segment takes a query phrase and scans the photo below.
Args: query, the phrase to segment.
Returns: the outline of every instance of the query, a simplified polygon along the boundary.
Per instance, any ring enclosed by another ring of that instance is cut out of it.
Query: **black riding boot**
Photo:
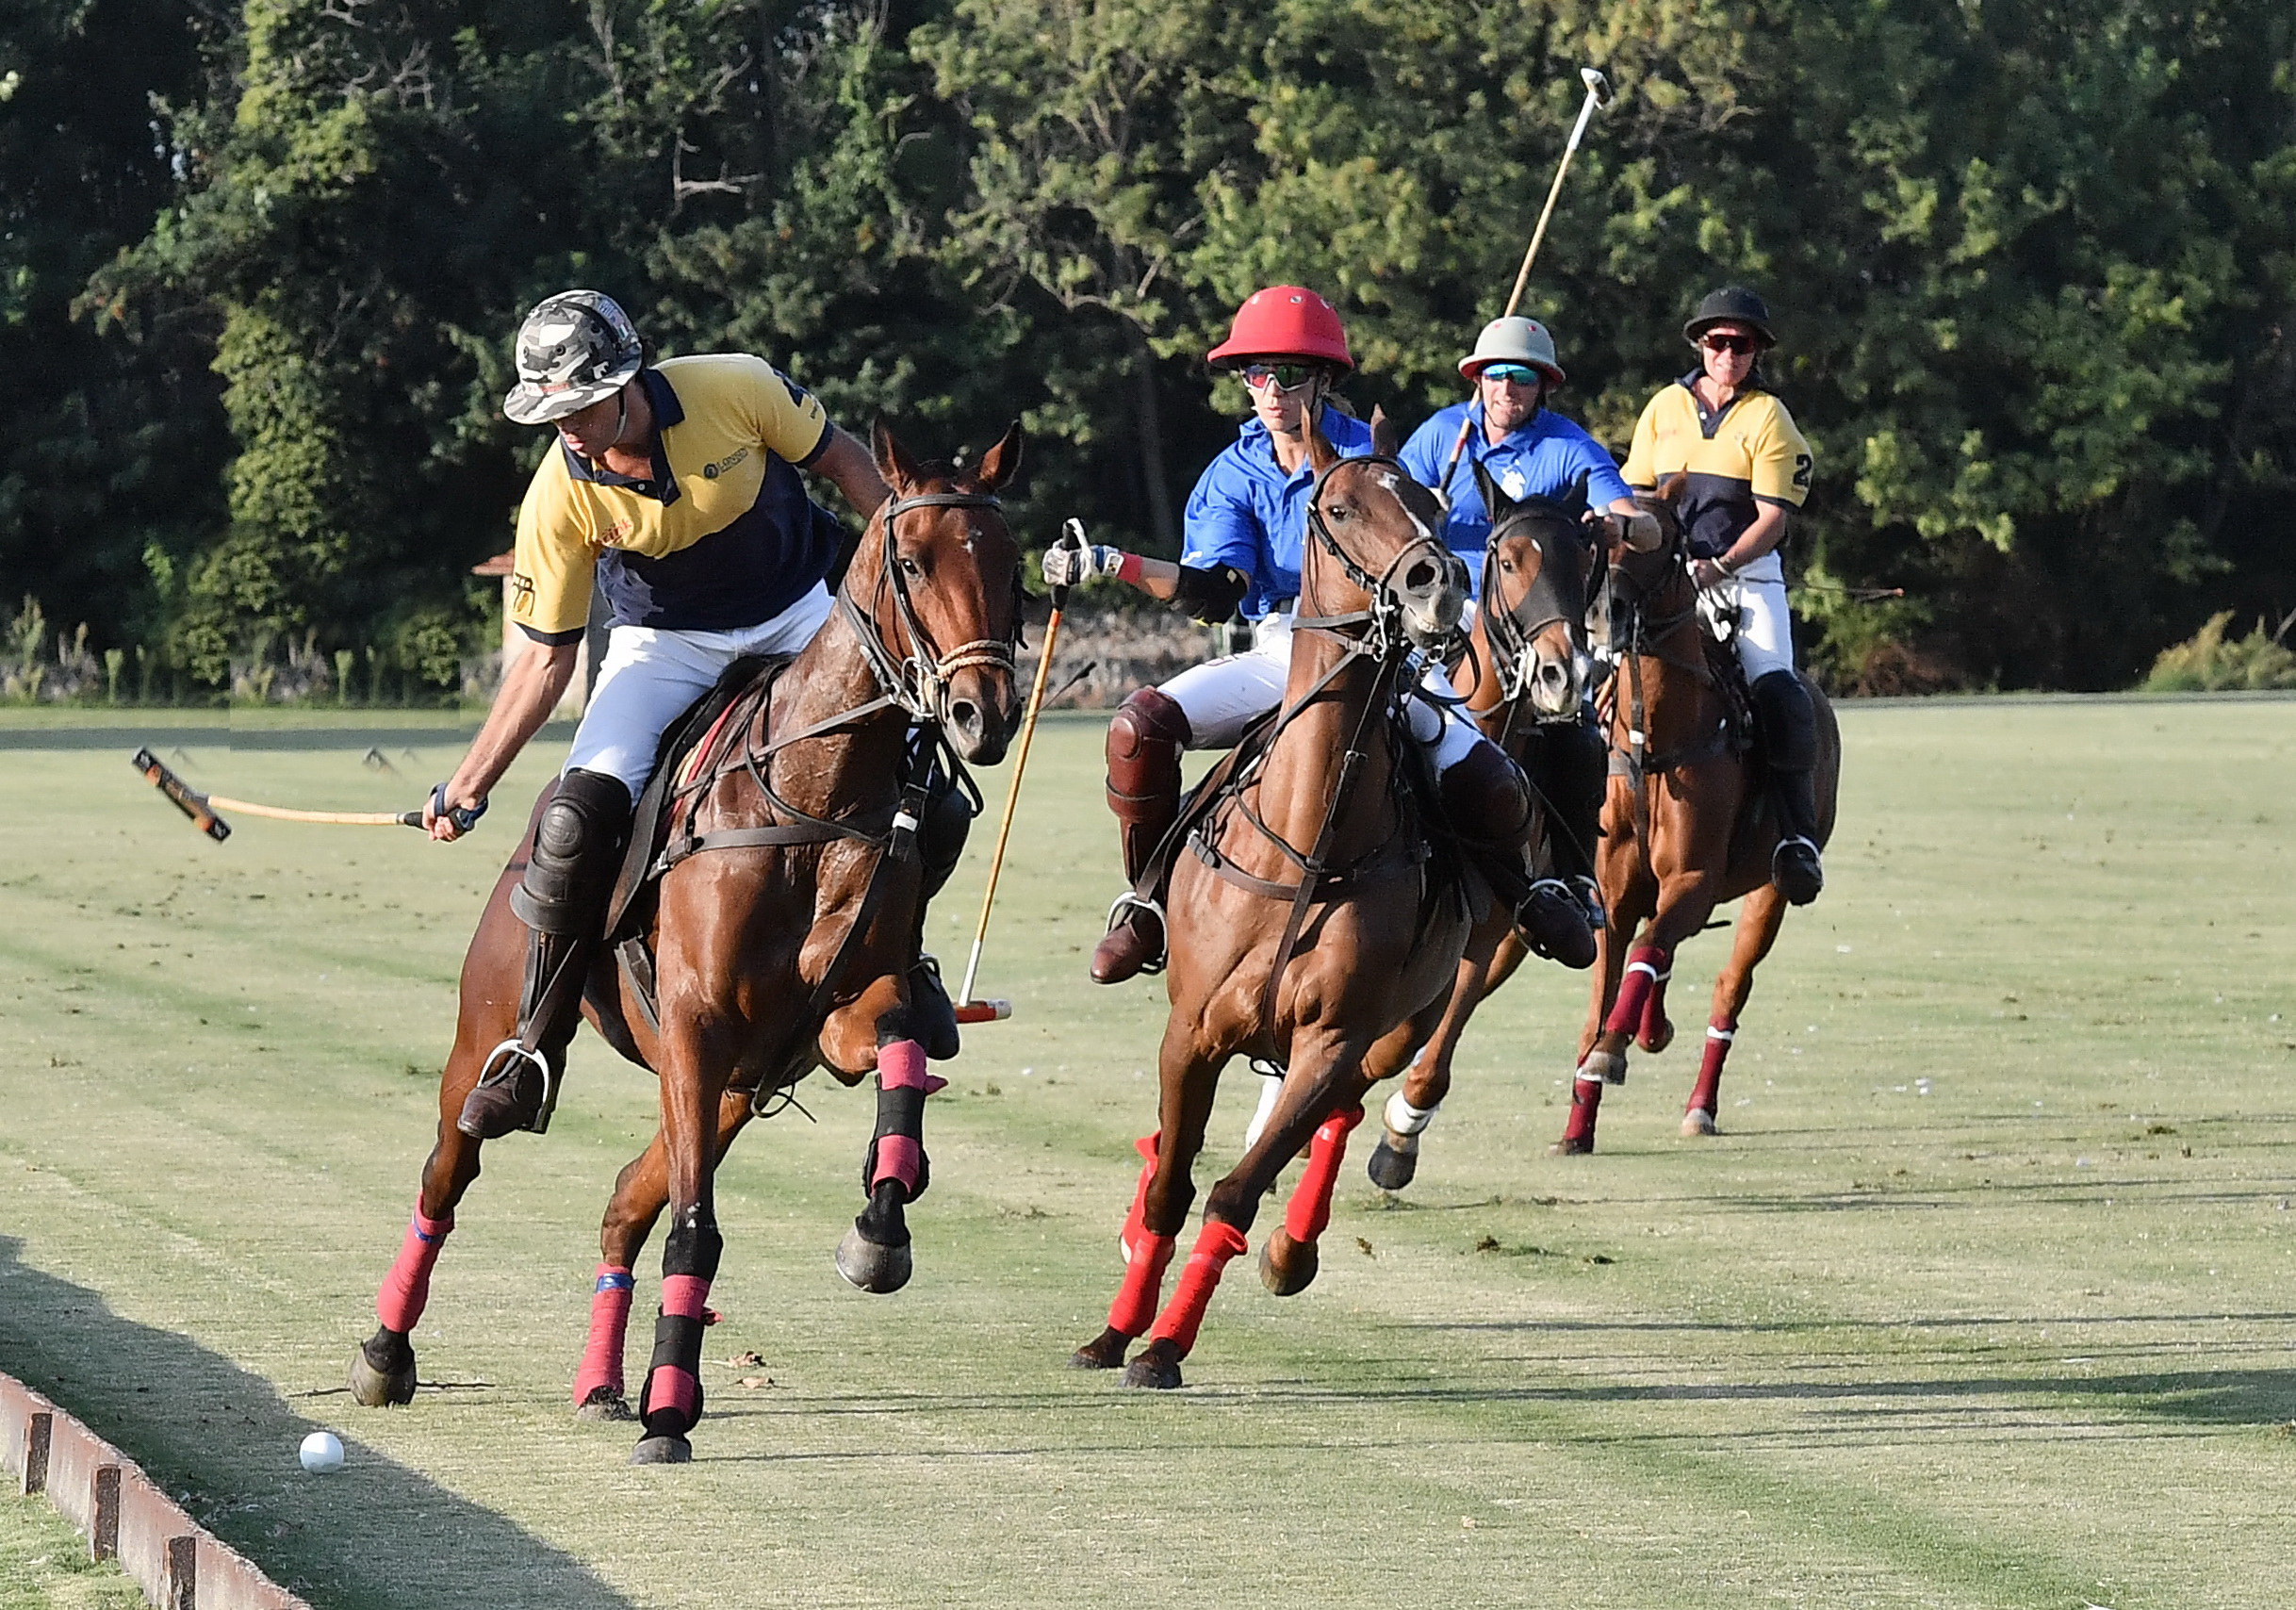
[[[1525,752],[1525,771],[1548,810],[1546,839],[1553,875],[1567,885],[1586,909],[1590,925],[1599,928],[1604,921],[1594,859],[1599,833],[1599,816],[1607,787],[1608,748],[1601,731],[1583,718],[1578,721],[1544,723],[1533,730]]]
[[[1772,881],[1792,905],[1808,905],[1819,895],[1824,882],[1818,840],[1818,819],[1813,782],[1817,746],[1814,707],[1806,688],[1795,671],[1773,671],[1751,686],[1758,731],[1779,823],[1779,841],[1773,856]]]
[[[1533,879],[1528,860],[1531,797],[1525,774],[1493,744],[1480,744],[1456,764],[1442,773],[1439,782],[1445,813],[1468,844],[1497,895],[1511,907],[1515,921],[1533,951],[1577,970],[1593,964],[1597,943],[1574,894],[1551,878]]]
[[[910,970],[911,1028],[930,1060],[948,1060],[960,1054],[960,1037],[953,1005],[941,976],[937,959],[923,950],[926,916],[930,899],[944,886],[961,857],[973,818],[971,801],[949,780],[934,775],[917,839],[923,867],[916,938],[918,954]]]
[[[578,768],[566,773],[539,820],[525,879],[510,896],[512,909],[531,928],[517,1033],[495,1048],[457,1118],[457,1129],[474,1138],[490,1141],[520,1128],[543,1132],[553,1109],[566,1046],[578,1023],[582,990],[617,871],[632,808],[631,792],[618,778]]]

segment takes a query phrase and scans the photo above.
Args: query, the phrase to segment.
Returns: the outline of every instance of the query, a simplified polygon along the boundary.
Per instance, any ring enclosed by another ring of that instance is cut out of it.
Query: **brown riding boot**
[[[1186,715],[1178,704],[1156,689],[1142,689],[1127,698],[1110,725],[1107,745],[1108,805],[1120,823],[1124,872],[1134,885],[1111,908],[1109,931],[1093,952],[1090,973],[1096,983],[1113,983],[1162,968],[1165,949],[1165,918],[1155,893],[1143,894],[1138,889],[1155,851],[1178,816],[1182,794],[1181,755],[1191,734]]]

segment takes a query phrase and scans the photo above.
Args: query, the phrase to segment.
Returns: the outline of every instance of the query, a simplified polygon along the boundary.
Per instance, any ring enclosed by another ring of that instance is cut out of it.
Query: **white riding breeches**
[[[683,631],[621,626],[611,629],[608,647],[564,768],[607,773],[624,781],[635,800],[650,777],[664,730],[714,684],[729,665],[745,655],[794,654],[805,647],[827,619],[833,604],[827,589],[818,584],[782,612],[761,625],[730,631]]]
[[[1726,619],[1735,611],[1733,645],[1748,684],[1774,671],[1795,669],[1789,605],[1779,558],[1773,552],[1755,562],[1735,577],[1701,596],[1701,607]]]
[[[1288,681],[1292,632],[1289,614],[1271,615],[1255,623],[1252,648],[1194,666],[1160,685],[1159,691],[1179,705],[1189,720],[1191,749],[1232,748],[1252,721],[1280,706]],[[1455,705],[1456,693],[1440,663],[1427,662],[1419,684],[1435,698],[1410,698],[1405,702],[1413,738],[1431,754],[1437,773],[1450,769],[1485,740]]]

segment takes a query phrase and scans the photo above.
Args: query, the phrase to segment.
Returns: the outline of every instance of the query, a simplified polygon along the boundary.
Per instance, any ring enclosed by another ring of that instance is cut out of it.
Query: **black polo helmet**
[[[1753,331],[1765,348],[1778,344],[1766,303],[1755,293],[1739,286],[1722,288],[1706,295],[1683,328],[1684,338],[1695,346],[1708,328],[1724,322],[1741,324]]]

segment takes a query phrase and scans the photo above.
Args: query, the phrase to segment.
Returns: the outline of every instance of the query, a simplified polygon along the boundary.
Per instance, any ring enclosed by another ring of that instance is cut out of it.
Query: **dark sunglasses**
[[[1300,388],[1320,372],[1318,366],[1301,363],[1255,364],[1244,366],[1242,374],[1248,386],[1257,388],[1272,385],[1280,390],[1290,391]]]
[[[1708,335],[1701,337],[1701,344],[1710,351],[1743,355],[1754,353],[1760,350],[1758,341],[1754,337],[1735,335]]]

